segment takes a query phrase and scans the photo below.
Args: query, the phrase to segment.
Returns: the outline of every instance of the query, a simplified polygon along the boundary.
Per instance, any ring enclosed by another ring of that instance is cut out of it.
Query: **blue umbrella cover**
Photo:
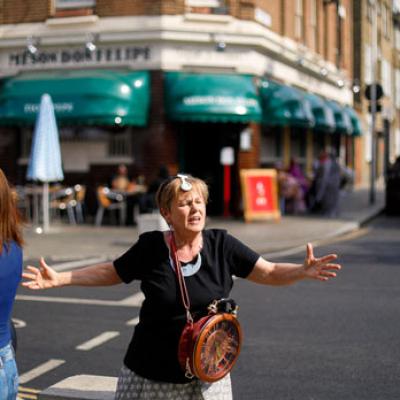
[[[49,182],[56,182],[64,179],[62,168],[61,154],[58,131],[52,99],[49,94],[42,94],[39,111],[35,126],[29,163],[27,173],[27,179],[44,183],[43,188],[42,202],[43,214],[43,229],[45,233],[49,230]]]
[[[55,116],[53,102],[49,94],[42,94],[38,116],[36,121],[28,169],[27,174],[27,178],[31,180],[43,182],[52,182],[59,181],[64,179],[62,168],[61,154],[60,147],[58,130]]]

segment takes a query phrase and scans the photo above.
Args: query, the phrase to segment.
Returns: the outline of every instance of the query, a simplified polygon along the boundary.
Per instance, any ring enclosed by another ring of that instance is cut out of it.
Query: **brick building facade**
[[[332,101],[339,106],[339,114],[353,107],[353,2],[349,0],[334,1],[312,0],[281,0],[272,2],[263,0],[155,0],[148,2],[133,0],[36,0],[34,4],[20,0],[3,0],[0,12],[0,94],[4,84],[27,74],[46,73],[51,77],[55,72],[108,70],[119,71],[148,71],[150,84],[150,102],[146,124],[100,123],[69,122],[61,124],[60,133],[66,183],[86,182],[93,187],[108,180],[116,165],[123,162],[128,164],[133,174],[142,174],[149,182],[155,175],[160,165],[168,165],[172,171],[183,170],[202,175],[202,165],[210,164],[207,173],[201,177],[215,182],[212,192],[217,203],[221,203],[221,166],[217,157],[223,146],[234,147],[233,190],[232,211],[240,213],[239,169],[246,168],[271,167],[278,162],[288,163],[293,155],[299,159],[306,172],[310,173],[313,160],[325,146],[335,147],[342,162],[356,169],[357,182],[362,182],[362,138],[365,122],[362,118],[358,133],[349,125],[345,130],[318,128],[316,120],[291,116],[278,119],[268,107],[269,97],[257,100],[262,116],[232,109],[224,114],[209,107],[201,118],[172,115],[165,103],[172,100],[166,86],[166,74],[174,72],[213,79],[229,75],[250,81],[256,94],[271,81],[285,96],[281,108],[290,114],[294,98],[296,111],[302,111],[308,94],[315,95],[324,102]],[[33,125],[11,122],[5,118],[0,129],[0,149],[1,165],[13,181],[23,184],[28,155],[27,151]],[[203,101],[212,101],[206,96],[192,93]],[[237,101],[251,102],[255,99],[243,98]],[[221,213],[221,207],[215,206],[214,213]],[[272,97],[277,93],[266,90]],[[90,42],[95,47],[88,51]],[[248,144],[242,147],[242,138]]]

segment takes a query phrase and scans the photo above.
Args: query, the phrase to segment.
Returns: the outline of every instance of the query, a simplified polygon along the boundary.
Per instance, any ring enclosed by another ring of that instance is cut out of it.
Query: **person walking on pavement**
[[[14,351],[11,342],[12,338],[11,323],[11,314],[15,299],[16,291],[21,280],[23,267],[22,246],[23,243],[21,222],[19,216],[16,205],[16,200],[12,192],[6,177],[0,168],[0,399],[5,400],[16,400],[18,389],[18,374]]]
[[[310,209],[314,213],[329,217],[336,217],[338,213],[338,207],[340,192],[341,172],[341,168],[333,151],[329,152],[323,151],[319,158],[319,163],[316,172],[311,192],[313,193],[312,203]]]
[[[157,205],[171,230],[166,232],[156,231],[143,233],[128,251],[114,261],[65,272],[57,272],[40,259],[40,269],[29,265],[23,275],[25,279],[23,286],[35,290],[72,285],[89,286],[104,286],[140,280],[145,299],[140,310],[140,319],[127,350],[119,376],[115,400],[153,399],[232,400],[230,374],[215,382],[210,383],[187,377],[178,360],[178,345],[181,333],[186,321],[186,315],[175,274],[174,266],[180,264],[193,312],[197,316],[207,315],[207,307],[213,300],[228,297],[233,285],[233,276],[247,279],[258,284],[273,285],[287,285],[306,278],[326,281],[334,277],[341,266],[333,261],[338,257],[334,254],[315,258],[312,245],[308,243],[305,260],[302,264],[278,263],[269,262],[226,231],[218,229],[205,229],[208,188],[204,181],[190,176],[178,175],[166,179],[159,188],[157,194]],[[172,261],[172,254],[179,260],[177,264]],[[177,245],[169,250],[172,242]]]

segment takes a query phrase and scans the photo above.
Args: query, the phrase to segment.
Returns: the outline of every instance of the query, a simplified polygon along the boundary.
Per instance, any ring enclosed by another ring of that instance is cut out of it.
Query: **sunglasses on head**
[[[193,186],[188,180],[188,176],[183,174],[178,174],[174,176],[172,176],[165,181],[161,186],[160,191],[160,193],[164,190],[166,186],[174,180],[176,179],[180,179],[181,182],[180,187],[181,190],[186,192],[191,190]]]
[[[188,178],[188,176],[183,174],[177,174],[177,176],[175,176],[181,180],[180,189],[184,191],[190,191],[192,188],[192,184],[187,180]]]

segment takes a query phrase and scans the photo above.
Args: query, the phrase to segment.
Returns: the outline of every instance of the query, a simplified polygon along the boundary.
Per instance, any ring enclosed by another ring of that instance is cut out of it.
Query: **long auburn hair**
[[[23,246],[22,227],[22,222],[16,204],[16,195],[14,195],[10,187],[7,178],[0,167],[0,255],[3,249],[3,244],[8,245],[11,241],[15,241],[18,245]]]

